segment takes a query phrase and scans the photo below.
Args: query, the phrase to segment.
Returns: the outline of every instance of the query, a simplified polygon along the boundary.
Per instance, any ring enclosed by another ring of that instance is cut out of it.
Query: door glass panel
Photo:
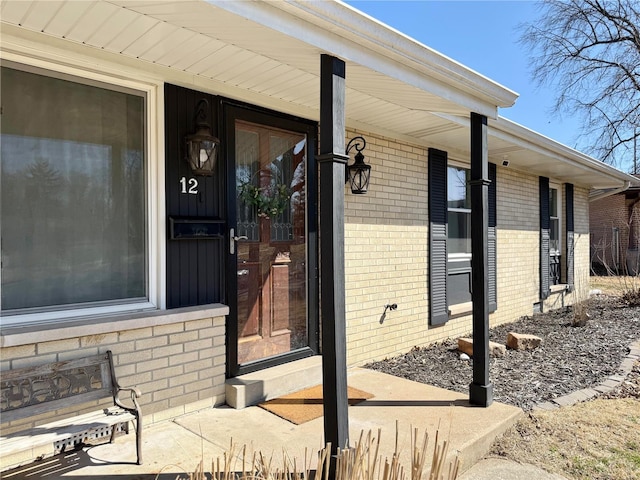
[[[306,135],[241,121],[237,121],[235,126],[236,138],[236,192],[237,234],[240,238],[237,242],[237,289],[238,365],[290,352],[308,346],[306,264],[307,257],[305,220],[306,216],[305,185]]]
[[[258,152],[259,146],[259,137],[257,133],[250,131],[237,129],[236,132],[236,187],[238,192],[246,185],[251,185],[259,170]],[[257,209],[253,208],[249,202],[239,201],[236,203],[237,213],[237,230],[239,236],[247,236],[250,241],[259,241],[259,224],[257,214]]]

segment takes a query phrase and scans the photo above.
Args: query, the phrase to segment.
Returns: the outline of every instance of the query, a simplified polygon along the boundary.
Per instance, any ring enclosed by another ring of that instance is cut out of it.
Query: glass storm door
[[[305,183],[306,179],[307,135],[235,119],[235,187],[236,217],[235,228],[231,229],[230,248],[236,259],[236,281],[237,351],[236,368],[306,348],[309,344],[307,305],[307,248]]]

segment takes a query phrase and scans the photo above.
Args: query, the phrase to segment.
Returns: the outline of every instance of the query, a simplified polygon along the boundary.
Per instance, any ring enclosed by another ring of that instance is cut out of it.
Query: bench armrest
[[[130,391],[133,398],[134,394],[136,398],[140,398],[142,395],[140,390],[136,387],[128,387],[124,388],[119,386],[118,390],[118,394],[119,392],[123,392]]]
[[[114,401],[117,406],[124,409],[136,414],[140,419],[141,415],[141,410],[139,405],[137,399],[141,397],[141,392],[138,388],[134,387],[125,387],[127,388],[118,387],[116,394],[114,397]],[[129,392],[130,396],[130,402],[134,405],[130,406],[123,404],[120,398],[120,394],[125,392]]]

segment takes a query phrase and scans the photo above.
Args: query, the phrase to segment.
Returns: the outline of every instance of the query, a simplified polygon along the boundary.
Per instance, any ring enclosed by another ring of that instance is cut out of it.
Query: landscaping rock
[[[542,338],[534,335],[526,334],[521,334],[514,332],[508,332],[506,343],[508,348],[515,350],[532,350],[538,348],[542,342]]]
[[[465,353],[471,357],[473,354],[473,338],[458,338],[458,350]],[[497,357],[503,357],[506,353],[506,346],[495,342],[489,342],[489,350],[490,356]]]

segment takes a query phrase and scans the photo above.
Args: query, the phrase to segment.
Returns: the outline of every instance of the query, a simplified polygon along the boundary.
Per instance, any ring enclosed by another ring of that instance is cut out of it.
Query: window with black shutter
[[[447,152],[429,148],[429,207],[430,229],[429,239],[430,245],[429,277],[430,297],[430,325],[442,325],[449,319],[449,306],[471,303],[471,225],[472,206],[470,200],[469,169],[448,164]],[[491,313],[497,309],[497,298],[496,249],[497,245],[496,182],[496,165],[489,163],[489,178],[491,182],[489,193],[488,269],[487,274],[489,308]]]

